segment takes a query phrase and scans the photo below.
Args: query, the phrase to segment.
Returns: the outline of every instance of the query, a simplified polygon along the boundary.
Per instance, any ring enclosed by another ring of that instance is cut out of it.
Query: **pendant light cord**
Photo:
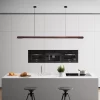
[[[67,6],[64,6],[65,10],[65,37],[66,35],[66,10]]]
[[[33,6],[34,10],[34,37],[35,35],[35,10],[36,6]]]

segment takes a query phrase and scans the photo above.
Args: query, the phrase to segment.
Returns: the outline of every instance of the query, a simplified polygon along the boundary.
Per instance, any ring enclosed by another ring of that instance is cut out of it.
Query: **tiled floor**
[[[2,90],[0,88],[0,100],[2,100]],[[98,90],[99,94],[99,100],[100,100],[100,89]]]

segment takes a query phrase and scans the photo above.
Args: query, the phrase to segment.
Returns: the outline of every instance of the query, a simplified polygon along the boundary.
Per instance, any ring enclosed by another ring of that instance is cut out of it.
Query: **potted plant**
[[[65,75],[64,74],[65,69],[64,65],[62,66],[60,65],[57,70],[59,73],[60,78],[61,77]]]

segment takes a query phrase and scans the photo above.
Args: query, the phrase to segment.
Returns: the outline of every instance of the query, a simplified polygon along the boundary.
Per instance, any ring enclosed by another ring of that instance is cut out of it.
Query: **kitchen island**
[[[61,100],[62,94],[64,92],[58,89],[60,87],[72,87],[73,89],[69,91],[70,96],[71,100],[98,100],[98,78],[93,75],[89,76],[69,76],[59,77],[56,75],[41,75],[31,74],[31,77],[27,77],[13,76],[9,76],[5,75],[2,79],[2,87],[3,91],[2,96],[3,100],[25,100],[27,96],[28,92],[28,91],[23,89],[26,87],[37,87],[37,88],[34,92],[36,100]],[[30,100],[30,98],[28,99]]]

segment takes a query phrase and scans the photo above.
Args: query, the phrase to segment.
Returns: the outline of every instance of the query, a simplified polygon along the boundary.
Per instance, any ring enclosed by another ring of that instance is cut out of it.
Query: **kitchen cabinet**
[[[0,31],[5,32],[11,31],[11,16],[9,15],[0,15]]]
[[[45,49],[47,50],[51,49],[50,50],[54,49],[57,50],[73,50],[77,49],[75,50],[79,49],[79,48],[81,44],[78,42],[82,40],[77,39],[45,39],[44,42],[45,40],[44,44],[45,42],[44,46],[45,44]]]
[[[22,51],[22,48],[23,48],[22,41],[17,39],[16,36],[21,34],[25,34],[21,32],[12,32],[12,65],[13,67],[12,67],[12,70],[13,72],[22,72],[23,68],[26,71],[26,67],[25,66],[23,67],[22,64],[25,64],[23,63],[24,62],[24,59],[26,59],[26,58],[23,59],[22,57],[23,52],[25,52],[25,51]],[[27,44],[26,44],[27,45]],[[23,62],[22,62],[23,61]]]
[[[35,15],[35,36],[44,36],[45,34],[45,15]]]
[[[94,31],[94,15],[80,15],[79,18],[79,32],[89,32],[90,30],[90,32]]]
[[[33,34],[34,36],[34,17],[35,16],[29,15],[14,15],[16,16],[12,15],[12,31],[15,32],[29,32],[29,33],[27,34],[23,34],[26,35],[32,35],[32,34],[29,34],[31,32],[33,32]]]
[[[99,60],[100,56],[100,37],[99,39],[100,35],[100,32],[95,32],[95,46],[94,44],[95,48],[95,61],[94,59],[95,62],[94,71],[97,76],[98,76],[99,80],[99,88],[100,86],[100,58]]]
[[[37,73],[40,72],[41,65],[43,66],[43,64],[31,64],[31,62],[29,65],[28,60],[28,50],[39,50],[43,49],[44,51],[44,40],[42,39],[25,39],[21,40],[20,38],[20,40],[16,38],[17,36],[17,35],[21,34],[25,34],[21,32],[13,32],[12,35],[12,60],[13,66],[12,70],[15,72],[22,72],[24,71]]]
[[[57,70],[60,65],[64,65],[65,69],[65,72],[63,73],[75,73],[76,72],[77,74],[79,67],[80,69],[80,65],[77,63],[45,63],[44,67],[45,69],[45,73],[52,74],[57,74],[58,75],[59,74]]]
[[[85,37],[80,43],[79,54],[79,63],[81,67],[81,68],[85,69],[89,72],[94,73],[95,67],[94,63],[95,65],[95,49],[94,44],[95,46],[94,41],[94,32],[81,32],[79,33]]]
[[[98,32],[100,31],[100,15],[98,15],[96,16],[95,14],[95,31]]]
[[[21,36],[21,35],[24,36],[35,36],[33,35],[38,36],[43,36],[44,34],[44,15],[35,15],[35,23],[34,22],[34,15],[15,15],[17,16],[12,16],[12,31],[14,32],[18,32],[22,33],[18,35]],[[34,27],[35,29],[35,35],[34,32]],[[34,25],[34,23],[35,24],[35,28]]]
[[[78,36],[79,34],[79,15],[66,15],[66,24],[65,22],[66,26],[66,36]]]
[[[46,15],[45,18],[45,36],[65,36],[65,31],[64,33],[65,29],[65,17],[62,15]]]
[[[62,96],[62,91],[57,88],[65,86],[67,87],[71,87],[72,89],[68,92],[71,99],[72,100],[98,100],[98,87],[97,89],[98,83],[98,78],[94,76],[76,76],[59,77],[58,76],[54,74],[48,75],[49,74],[41,75],[42,76],[31,74],[32,76],[28,78],[21,77],[15,76],[13,76],[13,78],[10,76],[6,76],[6,75],[2,78],[3,84],[3,90],[2,94],[3,100],[25,100],[28,94],[28,91],[24,90],[25,87],[37,87],[35,91],[34,90],[34,94],[37,100],[60,100]],[[10,89],[10,93],[9,91]]]
[[[11,64],[11,32],[0,32],[0,88],[2,86],[1,81],[1,79],[6,73],[11,72],[12,65]]]
[[[100,54],[100,46],[99,45],[100,41],[100,37],[99,39],[100,35],[100,15],[95,15],[95,37],[94,35],[95,41],[95,46],[94,44],[95,48],[95,67],[94,71],[95,73],[99,78],[99,88],[100,86],[100,70],[99,66],[100,66],[99,60]]]

